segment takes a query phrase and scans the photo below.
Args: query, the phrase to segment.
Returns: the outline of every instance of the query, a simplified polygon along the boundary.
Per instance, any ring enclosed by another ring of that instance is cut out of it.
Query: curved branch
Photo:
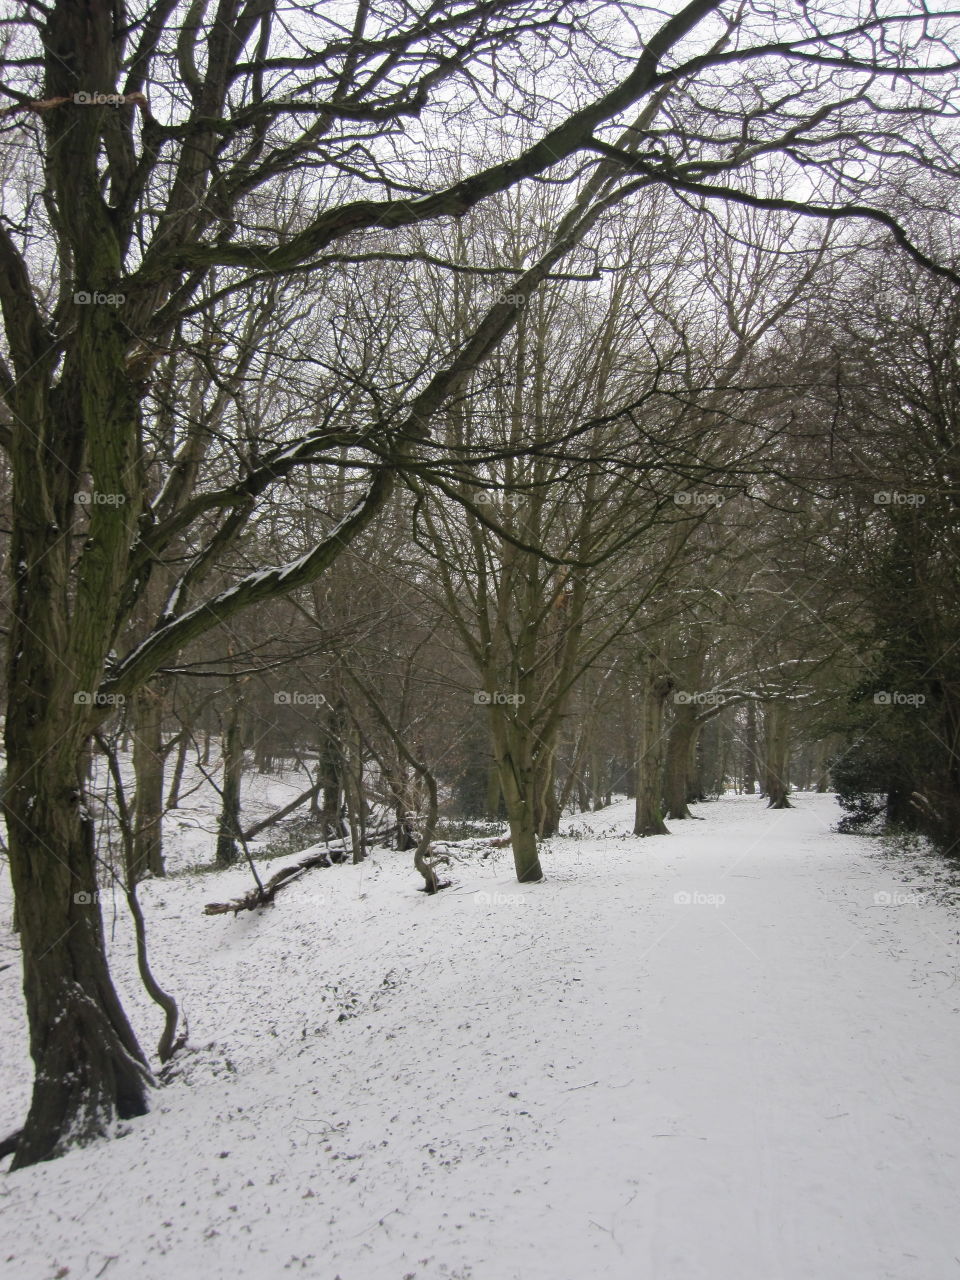
[[[251,606],[279,597],[318,578],[350,542],[364,530],[387,503],[394,486],[393,468],[384,467],[375,476],[367,492],[329,534],[298,560],[249,575],[214,599],[203,602],[180,616],[159,626],[122,661],[102,687],[104,694],[128,694],[192,640]]]

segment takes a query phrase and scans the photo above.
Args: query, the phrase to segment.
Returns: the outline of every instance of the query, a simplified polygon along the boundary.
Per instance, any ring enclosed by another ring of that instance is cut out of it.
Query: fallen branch
[[[243,832],[244,839],[251,840],[255,838],[259,832],[280,821],[318,793],[321,788],[322,783],[313,783],[311,786],[286,805],[250,827]]]
[[[280,888],[292,882],[307,871],[317,867],[327,867],[345,860],[346,854],[339,854],[335,851],[325,851],[302,859],[299,863],[285,868],[275,874],[264,884],[255,886],[243,896],[226,903],[209,903],[204,908],[204,914],[211,915],[233,912],[235,916],[242,910],[251,910],[272,902]]]

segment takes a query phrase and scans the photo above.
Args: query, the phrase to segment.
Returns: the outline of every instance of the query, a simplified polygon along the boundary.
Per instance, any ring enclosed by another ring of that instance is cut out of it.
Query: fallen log
[[[321,788],[322,784],[314,783],[289,803],[245,830],[243,834],[245,840],[251,841],[263,830],[280,821],[316,795]]]
[[[335,862],[343,862],[347,854],[341,854],[336,851],[325,851],[303,859],[297,864],[284,868],[269,879],[262,888],[255,886],[241,897],[225,903],[209,903],[204,908],[204,914],[212,915],[233,912],[235,916],[242,910],[251,910],[272,902],[280,888],[291,883],[307,871],[317,867],[329,867]]]

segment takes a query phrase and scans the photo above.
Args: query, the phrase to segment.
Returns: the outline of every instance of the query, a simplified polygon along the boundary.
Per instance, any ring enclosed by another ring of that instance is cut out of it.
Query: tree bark
[[[11,706],[7,727],[8,784],[5,799],[11,871],[20,928],[31,1054],[36,1068],[32,1102],[15,1151],[13,1169],[60,1156],[72,1143],[83,1143],[106,1134],[113,1119],[145,1114],[152,1076],[114,989],[107,966],[97,887],[93,824],[84,807],[83,779],[70,746],[47,748],[43,722],[31,726],[21,701]]]
[[[366,800],[363,787],[363,746],[358,725],[352,725],[347,738],[348,747],[343,778],[343,792],[351,846],[353,863],[358,864],[366,858]]]
[[[535,796],[535,827],[538,838],[543,839],[557,835],[561,814],[556,785],[555,772],[556,751],[555,747],[545,752],[545,757],[538,762],[536,791]]]
[[[10,563],[13,581],[8,642],[5,809],[11,874],[21,941],[30,1050],[35,1067],[32,1101],[13,1156],[16,1169],[61,1154],[69,1145],[105,1134],[114,1120],[145,1113],[151,1074],[110,979],[98,904],[93,822],[84,803],[88,740],[109,712],[97,695],[115,635],[115,610],[140,512],[135,453],[139,429],[137,395],[124,370],[129,333],[110,307],[78,307],[68,354],[35,333],[30,284],[4,274],[4,286],[15,284],[22,313],[13,332],[17,344],[34,342],[37,352],[28,369],[19,355],[21,375],[11,398],[18,425],[9,442],[13,485]],[[110,288],[113,277],[104,244],[114,243],[109,216],[92,187],[65,214],[91,238],[91,253],[77,262],[74,288]],[[97,128],[83,112],[49,124],[52,142],[46,181],[62,197],[73,147],[95,146]],[[87,6],[59,7],[48,31],[51,47],[72,35],[84,37]],[[88,473],[111,502],[93,503],[80,479]],[[5,288],[4,318],[11,337],[11,301]],[[59,384],[51,390],[53,359],[59,366]],[[69,148],[63,140],[76,124]],[[77,16],[79,31],[66,30]]]
[[[743,777],[742,781],[743,791],[748,794],[754,794],[756,786],[757,774],[757,728],[756,705],[752,700],[747,702],[743,760]]]
[[[343,755],[342,736],[344,728],[344,710],[341,703],[332,706],[328,704],[320,729],[320,738],[318,747],[317,782],[322,792],[322,806],[319,813],[324,840],[342,838],[345,833],[343,820],[344,792],[343,782],[345,770]]]
[[[135,783],[132,865],[127,868],[128,882],[135,885],[148,873],[158,876],[164,875],[162,840],[162,822],[164,810],[164,769],[165,755],[162,738],[164,703],[162,687],[154,683],[139,690],[133,701],[134,718],[133,733],[133,763]]]
[[[674,686],[673,677],[649,667],[643,671],[640,689],[636,767],[637,788],[636,793],[634,834],[642,837],[670,834],[663,820],[663,726],[666,701]]]
[[[667,742],[665,776],[665,802],[667,820],[683,820],[691,817],[688,805],[688,793],[692,753],[695,748],[699,727],[696,721],[696,707],[690,704],[678,704],[675,708],[675,717]]]
[[[764,711],[765,747],[765,772],[764,789],[768,799],[768,808],[781,809],[792,807],[787,797],[789,789],[789,711],[786,703],[776,700],[765,703]]]
[[[176,747],[176,753],[170,786],[166,801],[166,809],[177,809],[179,802],[179,796],[184,774],[187,753],[189,749],[191,735],[186,725],[178,736]]]
[[[494,747],[502,794],[506,807],[517,878],[520,883],[538,882],[543,879],[537,844],[535,804],[535,768],[532,758],[531,734],[523,724],[512,724],[509,717],[496,708],[492,712]]]
[[[500,820],[504,815],[504,808],[499,773],[496,763],[492,761],[488,767],[487,776],[486,803],[486,817],[491,820]]]
[[[237,844],[242,832],[240,819],[242,774],[244,760],[243,739],[243,698],[238,685],[234,680],[228,722],[223,741],[223,771],[221,811],[216,849],[216,864],[221,867],[231,866],[239,860],[240,854]]]

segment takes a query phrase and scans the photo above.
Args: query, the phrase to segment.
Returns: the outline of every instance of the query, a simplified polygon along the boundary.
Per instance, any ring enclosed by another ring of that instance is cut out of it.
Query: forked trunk
[[[138,515],[138,503],[123,486],[130,483],[136,418],[122,375],[121,345],[103,308],[89,307],[77,323],[86,333],[82,353],[66,363],[55,412],[45,413],[40,398],[20,405],[22,428],[12,437],[13,491],[12,586],[7,681],[5,810],[11,875],[20,934],[30,1051],[36,1068],[32,1101],[13,1156],[16,1169],[61,1154],[70,1146],[105,1134],[116,1120],[147,1112],[150,1071],[110,979],[97,894],[94,830],[84,793],[90,735],[109,712],[98,690],[114,635],[114,610]],[[77,480],[86,466],[96,476],[95,493],[114,500],[96,503]],[[84,422],[95,420],[101,433],[83,457]],[[82,549],[77,553],[77,530],[83,533]],[[123,700],[111,695],[110,708]]]

